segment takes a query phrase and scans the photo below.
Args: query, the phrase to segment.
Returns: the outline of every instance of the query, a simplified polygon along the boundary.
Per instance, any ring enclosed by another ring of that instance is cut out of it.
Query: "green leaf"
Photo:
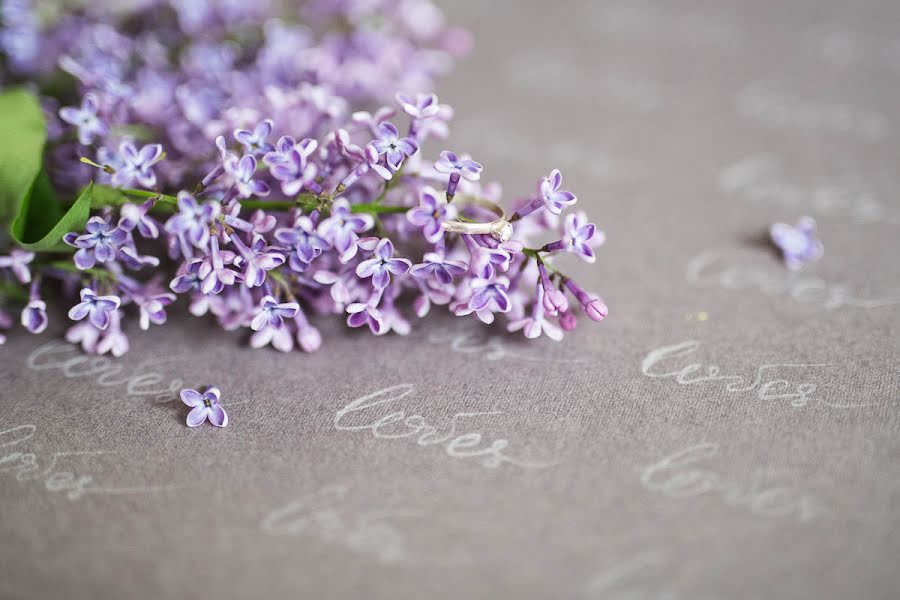
[[[15,88],[0,93],[0,164],[0,223],[8,223],[17,215],[23,199],[33,188],[42,166],[42,155],[46,137],[46,129],[42,113],[36,98],[24,89]]]
[[[27,196],[24,200],[17,218],[13,223],[11,232],[14,240],[25,249],[33,251],[64,251],[70,248],[61,241],[66,233],[73,231],[81,232],[89,216],[93,198],[93,182],[86,186],[77,200],[61,217],[54,217],[48,220],[38,207],[33,207],[29,204],[42,197],[39,193],[33,193]],[[47,179],[44,175],[39,177],[35,184]],[[57,204],[56,211],[60,210]]]
[[[68,231],[81,231],[88,219],[91,206],[93,185],[88,185],[67,212],[61,205],[43,168],[43,151],[46,138],[46,128],[40,106],[34,95],[22,89],[13,89],[0,94],[0,138],[4,143],[0,145],[0,222],[12,221],[10,231],[12,239],[22,247],[34,251],[61,250],[69,249],[60,241]]]

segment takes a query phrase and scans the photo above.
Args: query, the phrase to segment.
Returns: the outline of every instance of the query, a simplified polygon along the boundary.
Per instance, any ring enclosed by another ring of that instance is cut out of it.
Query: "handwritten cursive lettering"
[[[70,500],[77,500],[88,494],[126,494],[156,491],[164,489],[173,489],[169,486],[104,487],[97,484],[93,475],[82,474],[80,468],[96,470],[98,458],[108,452],[103,450],[71,451],[56,451],[45,457],[34,451],[28,451],[27,444],[36,433],[37,427],[31,423],[0,430],[0,476],[8,476],[21,483],[39,481],[48,492],[63,493]],[[73,466],[65,468],[67,462]]]
[[[418,446],[443,445],[445,453],[452,458],[460,459],[479,458],[483,467],[496,468],[506,463],[523,468],[545,468],[555,464],[531,462],[513,458],[503,453],[509,444],[508,439],[498,438],[487,445],[483,445],[483,435],[479,432],[457,433],[458,422],[463,419],[501,414],[499,411],[458,413],[453,416],[446,431],[440,432],[439,427],[429,424],[422,415],[408,415],[403,409],[385,414],[377,408],[399,401],[414,391],[413,384],[399,384],[372,393],[352,401],[335,413],[334,426],[339,431],[368,431],[377,439],[405,439],[414,438]],[[349,420],[360,413],[368,415],[367,420],[360,424],[347,424]]]
[[[788,485],[778,485],[765,482],[769,478],[764,472],[754,475],[750,483],[743,485],[728,481],[716,472],[694,466],[698,462],[714,457],[718,454],[719,446],[713,443],[700,443],[671,454],[644,468],[641,473],[640,482],[645,489],[672,498],[692,498],[707,494],[718,494],[725,504],[741,507],[760,517],[779,518],[791,518],[803,523],[810,522],[821,516],[826,511],[817,499]]]
[[[752,379],[741,375],[727,375],[722,373],[720,367],[713,364],[707,365],[697,362],[672,370],[666,370],[657,366],[664,361],[684,357],[697,351],[701,342],[694,340],[690,340],[680,343],[655,349],[646,355],[641,364],[642,374],[652,378],[670,378],[680,385],[692,385],[713,382],[725,383],[724,390],[728,393],[740,393],[756,390],[758,399],[766,401],[790,400],[792,407],[805,407],[811,399],[818,400],[810,397],[818,390],[814,383],[804,382],[796,384],[786,379],[769,379],[777,370],[818,368],[830,366],[826,364],[765,364],[758,367]]]
[[[755,288],[766,295],[774,296],[786,294],[795,302],[812,304],[822,308],[831,310],[843,307],[850,307],[864,309],[873,309],[900,303],[900,294],[881,298],[858,298],[851,295],[845,285],[831,284],[817,277],[805,277],[792,273],[785,273],[783,269],[777,274],[768,269],[756,266],[729,266],[721,264],[725,259],[715,252],[704,252],[691,259],[686,268],[686,278],[689,283],[697,287],[719,287],[726,290],[736,290]]]
[[[134,366],[134,373],[126,373],[127,364],[121,360],[114,361],[105,357],[91,356],[80,354],[76,346],[61,341],[51,341],[38,347],[29,354],[26,360],[27,367],[34,371],[57,370],[67,379],[90,378],[101,387],[123,387],[127,396],[149,396],[160,402],[176,400],[178,393],[183,386],[183,380],[176,378],[165,384],[166,377],[156,371],[147,370],[153,363],[178,361],[179,357],[166,357],[144,361]]]

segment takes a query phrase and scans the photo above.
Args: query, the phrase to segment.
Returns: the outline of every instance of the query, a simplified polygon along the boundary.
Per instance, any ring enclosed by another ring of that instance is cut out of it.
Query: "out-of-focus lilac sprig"
[[[604,236],[583,212],[557,216],[577,202],[575,195],[563,189],[559,170],[537,180],[536,193],[512,212],[512,239],[448,233],[443,223],[459,220],[481,222],[497,218],[484,205],[499,202],[496,184],[482,183],[483,166],[468,156],[445,150],[435,159],[423,158],[424,143],[447,137],[453,110],[428,91],[445,65],[434,54],[453,55],[460,47],[460,33],[445,28],[438,12],[425,0],[376,0],[362,4],[313,0],[298,9],[309,29],[263,5],[172,2],[143,2],[133,12],[92,10],[83,17],[34,22],[28,31],[0,31],[0,43],[16,73],[39,78],[58,65],[79,80],[80,101],[58,108],[50,165],[57,186],[80,186],[93,179],[107,201],[81,231],[69,233],[63,240],[75,248],[72,261],[43,261],[17,248],[0,257],[0,273],[15,284],[31,284],[20,322],[36,334],[48,326],[40,283],[53,276],[80,293],[66,338],[91,353],[123,354],[130,347],[123,325],[133,313],[141,329],[164,324],[177,297],[183,297],[192,316],[212,316],[225,330],[246,329],[251,346],[312,352],[323,344],[314,316],[343,314],[349,327],[367,328],[376,335],[410,332],[409,316],[425,317],[435,305],[489,324],[503,317],[509,330],[558,340],[575,326],[580,314],[596,322],[607,316],[606,304],[558,270],[554,257],[570,253],[590,263]],[[125,15],[159,18],[152,31],[122,31]],[[24,23],[35,8],[26,0],[12,4]],[[33,34],[45,51],[30,56],[26,37]],[[364,17],[367,10],[379,14],[376,28]],[[0,329],[11,325],[7,313],[0,312]],[[329,30],[336,18],[344,25]]]

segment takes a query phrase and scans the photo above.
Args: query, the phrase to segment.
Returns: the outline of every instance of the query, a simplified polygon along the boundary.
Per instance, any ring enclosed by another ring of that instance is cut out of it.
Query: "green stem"
[[[551,264],[543,260],[540,249],[530,248],[523,248],[522,252],[527,256],[536,260],[539,264],[543,264],[551,273],[558,276],[563,279],[567,279],[565,275]]]
[[[249,210],[261,209],[266,210],[289,210],[293,208],[300,208],[306,212],[324,208],[331,202],[316,197],[311,194],[302,194],[293,200],[266,200],[248,199],[240,201],[241,206]],[[157,198],[160,202],[173,206],[177,206],[177,197],[152,191],[133,189],[119,189],[103,185],[95,185],[95,189],[104,191],[103,197],[98,199],[100,205],[95,207],[117,206],[128,202],[130,198]],[[350,205],[352,213],[365,213],[374,215],[406,213],[410,208],[402,206],[385,206],[380,204],[380,199],[368,203]]]
[[[96,268],[91,268],[83,270],[78,269],[71,261],[53,261],[47,266],[60,270],[71,272],[86,277],[103,281],[116,281],[116,276],[108,270]]]

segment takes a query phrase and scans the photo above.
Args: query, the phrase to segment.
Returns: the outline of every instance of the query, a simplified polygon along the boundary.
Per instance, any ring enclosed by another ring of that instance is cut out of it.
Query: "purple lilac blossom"
[[[112,176],[111,183],[117,187],[124,187],[136,181],[140,185],[146,188],[153,188],[156,184],[157,178],[152,168],[156,163],[162,159],[163,152],[161,144],[147,144],[138,151],[131,141],[124,141],[119,147],[119,153],[124,163]]]
[[[423,228],[423,234],[426,240],[432,244],[436,243],[443,238],[444,234],[442,223],[446,221],[455,219],[457,215],[457,210],[455,206],[441,199],[433,188],[425,186],[420,193],[419,206],[414,208],[407,212],[407,217],[410,223]]]
[[[108,327],[110,320],[110,313],[115,311],[121,305],[121,300],[116,296],[111,295],[101,296],[97,296],[95,292],[89,288],[83,288],[80,293],[81,302],[72,307],[68,314],[70,319],[78,321],[88,317],[91,324],[102,331]]]
[[[109,263],[115,260],[118,249],[126,240],[127,232],[118,227],[113,227],[103,217],[90,217],[85,226],[85,234],[78,236],[70,234],[63,239],[67,243],[77,248],[74,257],[74,262],[77,268],[81,270],[91,269],[96,263]]]
[[[469,181],[479,181],[483,167],[481,164],[473,160],[458,157],[455,153],[448,151],[442,151],[440,157],[434,164],[434,169],[441,173],[449,174],[449,178],[447,190],[447,196],[449,200],[455,196],[459,182],[461,177]]]
[[[12,248],[8,256],[0,256],[0,269],[10,269],[13,274],[20,283],[25,284],[31,282],[31,273],[29,265],[35,258],[35,253],[26,251],[18,248]]]
[[[802,217],[795,226],[779,223],[772,225],[770,232],[772,241],[781,251],[785,266],[792,271],[798,270],[807,263],[818,260],[823,255],[824,247],[822,243],[817,237],[815,220],[810,217]]]
[[[454,110],[428,91],[436,75],[431,53],[465,45],[447,42],[441,19],[410,19],[428,0],[375,3],[315,3],[329,14],[318,21],[304,2],[297,15],[323,33],[281,21],[270,6],[173,1],[168,9],[152,1],[104,12],[105,0],[95,8],[74,18],[63,11],[21,9],[15,19],[0,22],[0,45],[17,35],[43,45],[37,56],[21,44],[9,63],[34,80],[58,67],[73,75],[81,101],[60,110],[57,98],[40,98],[49,117],[48,160],[54,183],[74,194],[93,177],[96,186],[123,188],[108,197],[124,199],[96,209],[84,232],[69,233],[64,240],[77,248],[72,269],[62,269],[42,255],[4,249],[0,264],[20,283],[35,282],[29,302],[17,304],[25,330],[43,330],[47,317],[39,289],[48,276],[62,280],[63,291],[91,279],[65,337],[88,352],[120,355],[129,349],[128,322],[141,329],[170,320],[174,296],[155,282],[165,280],[173,293],[186,295],[188,313],[213,320],[225,330],[251,327],[250,346],[314,351],[324,345],[316,320],[343,313],[350,327],[368,327],[374,334],[408,334],[411,314],[423,317],[438,307],[488,323],[501,318],[509,329],[555,338],[576,327],[580,311],[595,321],[606,317],[606,305],[559,272],[561,265],[546,259],[569,252],[589,262],[603,238],[581,213],[556,216],[575,203],[574,195],[562,189],[559,170],[539,179],[538,194],[517,207],[510,241],[444,232],[442,223],[451,219],[486,220],[490,212],[451,202],[457,192],[501,205],[500,185],[482,181],[483,167],[463,154],[420,155],[430,141],[448,138]],[[93,155],[101,169],[91,169],[78,159]],[[151,274],[136,281],[128,273],[140,269]],[[395,93],[407,89],[427,90],[414,96]],[[238,26],[248,35],[231,36]],[[535,239],[559,240],[542,246]]]
[[[388,239],[381,239],[375,248],[373,258],[360,262],[356,269],[357,275],[362,278],[367,278],[371,277],[374,287],[382,290],[390,284],[391,274],[401,275],[407,272],[411,266],[411,262],[406,259],[393,257],[394,249],[392,242]]]
[[[228,423],[228,417],[220,402],[220,391],[217,387],[209,386],[203,393],[190,389],[183,389],[180,393],[180,397],[184,404],[192,408],[186,419],[186,424],[190,427],[197,427],[207,420],[216,427],[225,427]]]
[[[391,179],[394,173],[400,169],[405,158],[415,155],[419,149],[418,143],[411,137],[400,137],[397,127],[389,122],[384,122],[379,125],[377,135],[378,139],[374,140],[367,145],[366,149],[370,165],[375,171],[385,179]],[[379,158],[383,156],[387,169],[379,163]]]
[[[84,96],[80,107],[64,107],[59,110],[59,115],[62,120],[77,127],[79,143],[83,145],[91,145],[95,138],[104,136],[107,132],[107,126],[98,116],[97,97],[93,94],[89,93]]]

